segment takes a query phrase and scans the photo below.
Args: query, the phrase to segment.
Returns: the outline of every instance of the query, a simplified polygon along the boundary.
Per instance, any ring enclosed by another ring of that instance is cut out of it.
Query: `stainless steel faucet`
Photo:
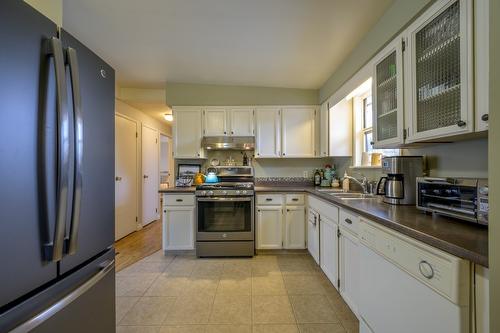
[[[362,175],[360,176],[362,176],[361,180],[358,179],[352,176],[347,175],[343,178],[345,179],[345,178],[349,179],[353,181],[362,187],[364,195],[368,193],[368,180],[366,176]]]

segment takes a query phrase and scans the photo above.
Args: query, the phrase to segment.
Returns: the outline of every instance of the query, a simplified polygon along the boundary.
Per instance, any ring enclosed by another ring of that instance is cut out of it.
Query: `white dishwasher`
[[[469,319],[470,271],[469,262],[451,255],[369,221],[362,220],[360,226],[360,289],[359,312],[361,317],[360,326],[360,333],[411,333],[415,332],[442,333],[469,333]]]

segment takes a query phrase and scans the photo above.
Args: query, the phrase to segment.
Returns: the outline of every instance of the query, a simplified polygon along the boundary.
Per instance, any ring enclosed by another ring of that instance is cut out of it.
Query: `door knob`
[[[116,176],[115,179],[115,181],[121,181],[122,179],[122,177]]]
[[[148,175],[144,175],[143,178],[146,179],[150,177]]]

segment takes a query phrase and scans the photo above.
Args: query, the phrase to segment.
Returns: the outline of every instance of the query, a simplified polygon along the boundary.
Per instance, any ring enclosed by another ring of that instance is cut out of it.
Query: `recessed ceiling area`
[[[63,0],[63,27],[100,55],[116,69],[118,85],[130,87],[162,87],[167,82],[174,82],[318,89],[345,59],[391,4],[392,0],[168,0]]]

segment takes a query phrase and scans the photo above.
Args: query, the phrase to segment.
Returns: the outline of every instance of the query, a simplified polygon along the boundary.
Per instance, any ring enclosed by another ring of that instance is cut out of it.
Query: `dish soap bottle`
[[[318,169],[316,169],[314,175],[314,185],[316,186],[320,186],[321,184],[321,175]]]
[[[344,177],[342,183],[342,187],[343,191],[349,191],[349,179],[346,177],[348,176],[346,171],[345,170]]]

